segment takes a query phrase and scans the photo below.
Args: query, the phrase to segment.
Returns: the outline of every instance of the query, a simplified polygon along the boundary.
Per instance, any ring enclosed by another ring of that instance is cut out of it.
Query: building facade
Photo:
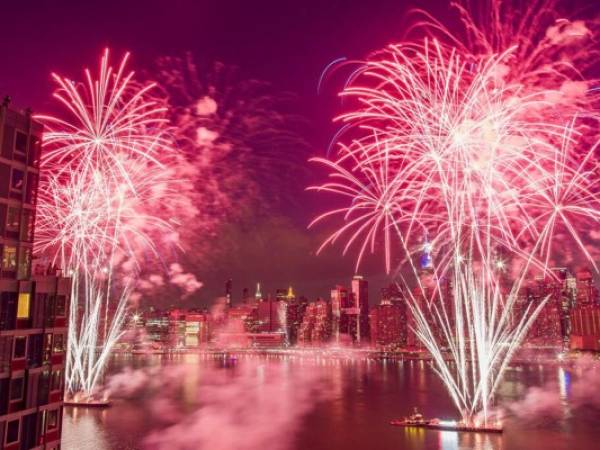
[[[42,126],[31,119],[31,114],[18,112],[9,108],[9,102],[5,99],[0,108],[0,354],[0,450],[60,449],[64,387],[64,376],[70,282],[48,267],[38,266],[32,278],[32,257]]]

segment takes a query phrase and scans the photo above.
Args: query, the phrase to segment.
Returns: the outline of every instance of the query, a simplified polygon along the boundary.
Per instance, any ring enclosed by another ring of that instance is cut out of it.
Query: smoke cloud
[[[128,369],[110,378],[107,387],[113,397],[132,398],[150,398],[146,410],[153,420],[163,424],[145,438],[143,448],[153,450],[175,449],[248,450],[267,448],[274,450],[287,450],[293,447],[294,438],[301,425],[302,418],[312,410],[329,392],[316,366],[309,364],[288,365],[280,362],[273,363],[254,358],[235,363],[233,368],[225,369],[216,367],[199,369],[197,365],[181,365],[134,370]],[[173,401],[184,393],[185,402]]]

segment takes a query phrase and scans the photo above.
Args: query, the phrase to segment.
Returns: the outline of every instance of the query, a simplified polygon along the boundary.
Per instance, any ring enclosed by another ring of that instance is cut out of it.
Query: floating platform
[[[502,433],[504,429],[500,426],[477,426],[467,425],[460,422],[452,421],[445,421],[437,419],[425,420],[397,419],[391,421],[390,424],[394,426],[409,427],[415,427],[435,430],[446,431],[469,432],[492,433]]]

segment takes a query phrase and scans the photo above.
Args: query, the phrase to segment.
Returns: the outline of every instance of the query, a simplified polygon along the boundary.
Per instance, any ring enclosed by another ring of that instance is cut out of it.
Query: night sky
[[[330,120],[341,111],[336,96],[339,86],[332,82],[318,95],[317,84],[324,67],[339,57],[357,59],[401,38],[405,29],[407,11],[415,7],[427,9],[440,19],[449,10],[443,1],[282,1],[204,1],[162,0],[89,2],[85,1],[23,1],[3,3],[0,33],[0,53],[2,57],[2,71],[0,75],[0,95],[11,95],[15,107],[31,106],[35,112],[47,112],[52,109],[50,72],[54,71],[75,78],[81,77],[83,67],[95,68],[102,48],[109,47],[117,57],[126,51],[132,52],[132,67],[141,72],[161,56],[180,56],[190,50],[199,61],[218,61],[239,66],[243,77],[263,79],[273,84],[275,90],[297,93],[297,109],[307,121],[305,137],[309,144],[303,161],[311,156],[324,154],[335,129]],[[262,281],[265,293],[292,284],[297,292],[312,298],[328,295],[329,288],[336,283],[347,283],[353,274],[353,255],[341,258],[339,246],[316,257],[314,252],[328,227],[306,231],[306,225],[318,213],[327,209],[323,196],[304,192],[305,185],[322,181],[322,175],[307,163],[298,168],[297,182],[292,193],[296,201],[267,217],[257,218],[255,223],[229,226],[214,244],[219,247],[209,269],[198,269],[198,278],[206,284],[188,303],[206,304],[222,293],[225,280],[231,276],[238,299],[243,287],[253,287],[257,281]],[[375,295],[385,282],[382,257],[367,261],[361,271],[371,282],[371,296]]]

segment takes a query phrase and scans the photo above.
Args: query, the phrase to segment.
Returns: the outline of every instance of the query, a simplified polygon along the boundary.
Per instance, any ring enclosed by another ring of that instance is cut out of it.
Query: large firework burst
[[[529,306],[522,317],[516,318],[511,314],[525,275],[533,268],[547,272],[556,236],[569,237],[582,254],[591,260],[585,237],[591,230],[582,225],[599,223],[600,200],[597,177],[589,176],[595,168],[594,146],[585,147],[587,126],[594,117],[590,102],[572,99],[571,117],[554,112],[558,102],[570,103],[564,85],[582,74],[572,67],[560,71],[561,63],[542,65],[538,62],[555,55],[553,45],[531,43],[525,50],[518,44],[503,48],[507,40],[483,34],[465,8],[461,9],[470,39],[478,39],[478,45],[459,45],[439,23],[430,21],[428,27],[446,32],[447,43],[430,38],[391,46],[367,59],[351,76],[342,95],[350,99],[352,110],[339,118],[345,123],[336,159],[317,159],[330,168],[332,181],[314,189],[345,195],[349,205],[316,218],[340,215],[345,224],[324,243],[331,243],[347,234],[346,248],[358,244],[358,263],[369,246],[372,251],[381,240],[389,272],[391,254],[398,247],[407,257],[418,291],[408,300],[415,319],[415,332],[433,356],[435,367],[466,423],[476,423],[479,412],[487,423],[489,406],[508,363],[543,304]],[[433,286],[425,286],[411,257],[423,235],[433,236]],[[497,255],[508,255],[518,270],[512,288],[505,289]],[[525,10],[525,17],[543,17],[537,11]],[[450,281],[451,289],[443,289],[444,278]],[[537,54],[526,62],[522,61],[530,52]],[[491,2],[497,10],[503,2]]]
[[[55,96],[69,113],[63,118],[39,116],[49,129],[44,137],[38,218],[37,251],[49,258],[73,278],[72,286],[66,378],[68,395],[92,396],[104,370],[107,358],[120,335],[128,300],[142,259],[147,255],[158,255],[161,248],[160,236],[172,236],[178,213],[188,214],[189,210],[177,211],[182,204],[188,206],[181,180],[175,181],[178,158],[171,145],[166,109],[149,94],[154,85],[140,85],[133,80],[133,72],[126,72],[127,54],[115,72],[109,64],[109,55],[107,50],[101,60],[100,70],[97,79],[87,70],[85,83],[80,84],[57,75],[53,76],[59,87]]]

